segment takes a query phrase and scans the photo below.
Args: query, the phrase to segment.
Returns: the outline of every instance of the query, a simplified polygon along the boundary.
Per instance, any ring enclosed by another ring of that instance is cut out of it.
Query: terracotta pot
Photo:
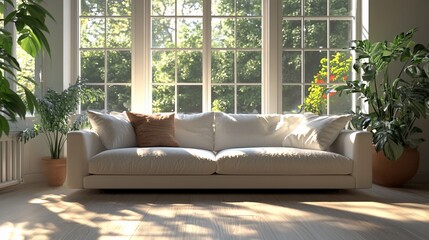
[[[396,160],[391,160],[387,159],[382,151],[378,152],[378,154],[375,150],[374,146],[372,151],[373,169],[373,183],[384,186],[389,187],[398,187],[405,183],[415,176],[418,169],[419,161],[419,153],[417,148],[404,148],[404,151],[400,158]]]
[[[46,177],[48,185],[51,186],[62,186],[64,183],[66,175],[66,158],[54,159],[48,158],[44,158],[42,159],[43,163]]]

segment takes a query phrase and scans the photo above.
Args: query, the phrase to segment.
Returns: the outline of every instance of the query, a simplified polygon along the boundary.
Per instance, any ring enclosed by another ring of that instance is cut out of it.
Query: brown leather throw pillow
[[[152,147],[156,146],[173,147],[179,147],[178,143],[175,138],[174,121],[174,114],[165,115],[157,114],[142,114],[130,112],[126,112],[131,123],[134,128],[136,135],[137,145],[140,147]]]

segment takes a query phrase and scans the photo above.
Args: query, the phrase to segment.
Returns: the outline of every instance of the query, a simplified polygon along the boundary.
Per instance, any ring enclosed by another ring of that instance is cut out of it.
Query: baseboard
[[[421,171],[423,172],[418,172],[414,178],[409,182],[413,183],[417,183],[422,184],[420,183],[425,183],[429,184],[429,171]]]
[[[38,183],[46,181],[42,173],[31,173],[29,174],[25,174],[23,177],[23,182],[24,184],[31,183]]]

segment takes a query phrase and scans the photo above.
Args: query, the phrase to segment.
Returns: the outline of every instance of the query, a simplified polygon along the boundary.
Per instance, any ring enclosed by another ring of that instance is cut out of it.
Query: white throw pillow
[[[102,142],[106,149],[124,148],[137,146],[135,133],[133,128],[131,124],[127,119],[122,116],[118,117],[119,116],[105,114],[88,110],[87,112],[91,124],[95,131],[99,136]]]
[[[283,147],[294,147],[308,149],[322,150],[326,150],[335,140],[340,132],[351,118],[351,115],[324,116],[320,116],[313,114],[309,114],[304,114],[304,118],[297,128],[284,138],[283,143]]]

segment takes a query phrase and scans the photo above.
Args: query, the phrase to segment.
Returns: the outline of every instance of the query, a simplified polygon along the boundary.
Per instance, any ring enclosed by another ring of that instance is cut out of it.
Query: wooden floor
[[[397,240],[412,239],[429,239],[429,186],[410,186],[399,189],[392,189],[376,186],[367,190],[332,190],[300,191],[292,190],[270,191],[144,191],[140,190],[120,191],[74,190],[63,188],[50,188],[43,185],[25,185],[0,191],[0,239],[146,239],[330,239],[375,239]]]

